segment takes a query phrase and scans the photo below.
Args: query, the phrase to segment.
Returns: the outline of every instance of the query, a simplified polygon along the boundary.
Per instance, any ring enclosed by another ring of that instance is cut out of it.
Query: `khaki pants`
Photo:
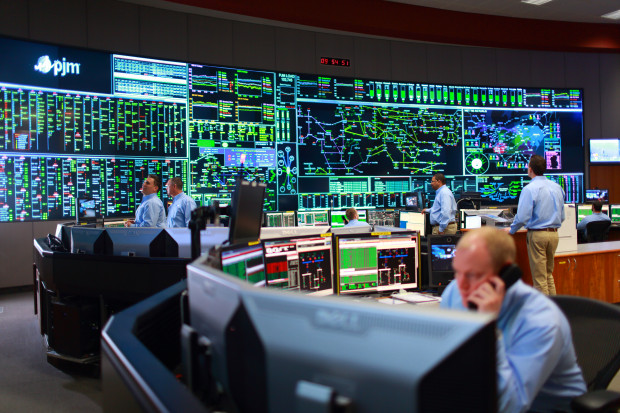
[[[445,229],[444,234],[451,235],[453,235],[457,233],[457,224],[453,222],[447,225]],[[432,226],[432,235],[436,235],[439,234],[439,225],[434,225],[436,226]]]
[[[555,285],[553,276],[554,260],[554,255],[558,245],[559,241],[558,233],[553,231],[535,231],[531,230],[527,232],[527,249],[533,284],[534,288],[540,291],[546,295],[556,295]]]

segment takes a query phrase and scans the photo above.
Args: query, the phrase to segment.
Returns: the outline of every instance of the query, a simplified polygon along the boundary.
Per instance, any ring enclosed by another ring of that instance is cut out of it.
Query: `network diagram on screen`
[[[264,71],[128,56],[0,38],[0,53],[14,57],[13,64],[0,66],[0,222],[74,218],[77,198],[94,198],[102,216],[132,216],[141,200],[140,186],[148,174],[158,174],[164,184],[169,177],[180,176],[186,184],[186,192],[203,205],[215,200],[228,203],[238,177],[267,183],[265,211],[315,210],[357,208],[406,208],[405,194],[413,191],[432,193],[429,176],[438,172],[444,173],[453,192],[479,192],[488,203],[515,204],[523,186],[528,183],[527,163],[532,153],[541,155],[547,160],[547,176],[564,187],[567,202],[583,202],[583,133],[582,90],[576,89],[443,85]]]

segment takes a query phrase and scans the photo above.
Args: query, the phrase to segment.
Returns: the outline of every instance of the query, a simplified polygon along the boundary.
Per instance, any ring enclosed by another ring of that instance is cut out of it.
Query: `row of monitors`
[[[620,224],[620,205],[616,204],[608,205],[606,204],[602,206],[602,213],[610,217],[612,224]],[[593,213],[591,204],[577,204],[577,223],[581,222],[585,217]]]
[[[385,292],[403,289],[420,289],[421,243],[418,231],[400,231],[396,232],[362,232],[355,234],[326,234],[277,238],[225,246],[220,249],[218,267],[227,273],[254,284],[285,290],[293,290],[312,295],[320,295]],[[459,236],[438,236],[428,236],[428,258],[429,286],[445,285],[452,277],[451,263]]]
[[[324,226],[330,226],[333,228],[340,228],[346,226],[346,211],[322,210],[324,211],[297,211],[275,212],[264,212],[264,227]],[[370,209],[368,210],[357,210],[360,222],[368,223],[369,225],[388,226],[419,230],[424,237],[424,215],[419,212],[387,209]]]

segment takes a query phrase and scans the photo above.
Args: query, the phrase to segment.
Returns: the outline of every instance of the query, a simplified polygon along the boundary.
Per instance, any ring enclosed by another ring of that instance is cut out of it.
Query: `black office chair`
[[[620,368],[620,307],[600,301],[583,297],[571,296],[552,296],[551,298],[565,314],[570,324],[578,363],[582,370],[588,389],[588,393],[573,400],[571,407],[575,412],[616,412],[620,406],[620,393],[605,390]]]
[[[589,222],[586,226],[586,242],[600,242],[607,241],[609,231],[611,223],[611,221],[595,221]]]

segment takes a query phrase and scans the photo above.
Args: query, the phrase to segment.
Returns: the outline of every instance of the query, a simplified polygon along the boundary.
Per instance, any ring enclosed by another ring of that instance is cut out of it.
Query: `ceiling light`
[[[552,0],[520,0],[524,3],[535,5],[541,5],[549,2]]]
[[[620,19],[620,10],[616,10],[618,11],[611,12],[603,15],[601,17],[610,19],[614,19],[616,20]]]

